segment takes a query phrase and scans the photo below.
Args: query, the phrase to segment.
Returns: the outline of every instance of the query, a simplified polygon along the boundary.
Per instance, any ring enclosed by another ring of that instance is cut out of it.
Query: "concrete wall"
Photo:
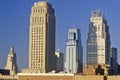
[[[120,80],[120,76],[107,76],[107,78],[103,76],[105,75],[86,75],[72,74],[63,74],[55,73],[57,74],[51,73],[44,74],[36,73],[38,74],[30,73],[19,73],[18,76],[18,80]]]
[[[17,80],[17,75],[12,76],[14,75],[0,75],[0,80],[13,80],[14,77],[14,80]]]
[[[74,76],[73,74],[68,75],[70,74],[22,74],[24,73],[18,75],[18,80],[73,80]]]
[[[120,76],[109,76],[108,75],[107,80],[120,80]]]
[[[74,80],[104,80],[104,76],[100,76],[90,75],[75,75],[74,78]]]

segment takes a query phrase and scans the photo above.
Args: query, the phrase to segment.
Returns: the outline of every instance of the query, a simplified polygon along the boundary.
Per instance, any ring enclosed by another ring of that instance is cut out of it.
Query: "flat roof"
[[[29,75],[28,76],[32,75],[37,76],[74,76],[74,74],[70,73],[18,73],[18,76],[27,75],[25,76]]]

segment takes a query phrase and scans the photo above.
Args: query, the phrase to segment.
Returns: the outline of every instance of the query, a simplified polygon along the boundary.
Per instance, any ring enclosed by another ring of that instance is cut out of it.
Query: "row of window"
[[[32,17],[32,20],[44,20],[44,17],[40,17],[36,16],[38,17],[34,16],[36,17]]]
[[[39,22],[34,22],[36,23],[32,23],[31,26],[36,26],[34,25],[42,26],[45,24],[43,22],[37,23]]]
[[[33,11],[33,13],[45,13],[45,10],[42,8],[34,8]]]
[[[44,30],[42,29],[38,29],[36,30],[32,30],[32,34],[40,34],[41,33],[42,35]]]
[[[43,43],[35,43],[37,44],[33,43],[32,42],[32,46],[31,44],[32,48],[38,48],[43,47]]]
[[[38,45],[43,44],[43,38],[39,38],[39,40],[37,37],[36,39],[32,39],[32,45],[36,45],[35,44],[37,45],[40,44]]]
[[[39,50],[41,49],[38,50],[33,50],[35,49],[31,50],[31,54],[35,55],[33,54],[39,54],[40,55],[41,54],[42,56],[43,50],[44,49]]]
[[[43,43],[43,38],[32,38],[32,43],[37,43],[35,44]]]
[[[43,63],[37,63],[33,62],[32,64],[31,62],[31,68],[38,69],[39,68],[43,68]]]
[[[32,45],[32,50],[43,50],[43,45],[39,46],[34,45],[33,47]]]
[[[96,63],[98,61],[96,60],[88,60],[88,63]]]
[[[33,34],[32,37],[35,37],[39,38],[37,37],[41,38],[42,37],[43,39],[44,35],[38,35],[40,34],[36,35]]]
[[[92,21],[98,21],[102,20],[102,18],[93,18]]]
[[[38,69],[43,68],[43,66],[41,65],[37,65],[39,66],[31,66],[31,68]]]
[[[33,63],[38,62],[36,64],[44,63],[43,62],[43,58],[39,59],[41,58],[32,58],[31,61]]]
[[[39,43],[39,45],[42,44],[43,44],[43,38],[34,38],[36,39],[32,39],[32,45],[36,45],[34,44],[38,45]]]
[[[33,33],[37,32],[41,32],[42,31],[43,33],[44,27],[43,26],[35,27],[35,25],[32,29],[31,27],[32,33],[35,32]]]
[[[32,24],[31,25],[33,26],[37,24],[38,25],[43,25],[44,23],[44,21],[32,21]]]

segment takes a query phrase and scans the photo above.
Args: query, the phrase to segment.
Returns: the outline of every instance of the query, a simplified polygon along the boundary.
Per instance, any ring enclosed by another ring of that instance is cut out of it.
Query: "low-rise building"
[[[19,73],[18,76],[18,80],[74,80],[73,77],[74,79],[74,74],[59,74],[55,73],[57,74],[51,73],[44,73],[46,74],[42,73]]]
[[[71,74],[65,73],[19,73],[18,76],[18,80],[120,80],[120,76],[113,76],[115,75],[111,76],[99,75],[92,75],[78,74],[79,73],[75,74],[69,73]]]
[[[102,75],[75,75],[74,78],[74,80],[104,80],[104,76]]]
[[[116,76],[107,76],[107,80],[120,80],[120,75]]]
[[[83,73],[83,74],[88,75],[111,75],[112,73],[109,65],[108,65],[102,64],[104,65],[90,65],[84,66]]]
[[[17,75],[0,75],[0,80],[18,80],[17,77]]]

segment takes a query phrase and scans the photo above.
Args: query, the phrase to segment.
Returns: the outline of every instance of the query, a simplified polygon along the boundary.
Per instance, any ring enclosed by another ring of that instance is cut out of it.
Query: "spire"
[[[96,10],[97,11],[92,12],[91,16],[94,17],[100,17],[101,15],[100,11]]]
[[[12,45],[10,48],[10,54],[14,54],[14,47]]]
[[[17,62],[16,58],[16,54],[14,52],[14,47],[12,45],[10,48],[10,52],[9,52],[6,64],[5,69],[11,70],[10,71],[10,75],[16,74],[18,71]]]
[[[46,2],[48,2],[48,0],[43,0]]]

